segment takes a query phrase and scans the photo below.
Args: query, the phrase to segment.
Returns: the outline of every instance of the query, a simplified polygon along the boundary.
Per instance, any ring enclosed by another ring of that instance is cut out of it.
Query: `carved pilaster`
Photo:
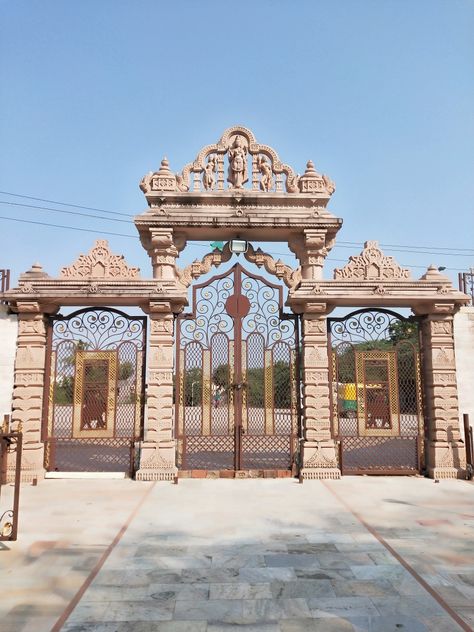
[[[288,243],[289,247],[301,263],[301,272],[303,280],[309,280],[322,279],[325,259],[335,243],[335,232],[330,232],[325,228],[319,229],[304,229],[303,234],[295,237],[291,237]]]
[[[30,482],[35,478],[44,478],[44,447],[41,438],[46,351],[46,319],[41,307],[37,302],[18,303],[18,318],[19,322],[15,363],[12,411],[12,427],[17,430],[20,425],[23,431],[22,481]]]
[[[313,305],[313,312],[305,312],[303,319],[303,367],[305,435],[303,468],[302,472],[303,478],[312,479],[340,478],[340,471],[337,464],[335,443],[331,436],[330,399],[329,366],[327,339],[327,328],[325,315],[317,312],[317,306]],[[324,312],[325,306],[323,303],[320,307],[320,312]]]
[[[147,410],[145,435],[140,458],[140,468],[136,476],[137,480],[171,480],[177,475],[177,469],[175,465],[175,451],[173,407],[174,335],[174,318],[169,302],[156,302],[150,306],[150,324],[147,387]]]
[[[427,460],[429,476],[435,478],[457,478],[464,477],[466,464],[464,444],[460,437],[458,403],[453,330],[453,315],[444,312],[431,314],[425,317],[422,328],[423,344],[425,398],[428,426],[428,441]]]
[[[175,233],[172,228],[149,228],[149,234],[145,237],[141,236],[143,244],[151,258],[153,270],[153,278],[161,280],[170,280],[174,281],[178,280],[178,273],[176,265],[176,261],[180,251],[186,246],[186,241],[183,235]]]

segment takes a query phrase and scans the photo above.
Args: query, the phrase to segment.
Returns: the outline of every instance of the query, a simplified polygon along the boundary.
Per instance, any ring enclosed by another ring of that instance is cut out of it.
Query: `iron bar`
[[[471,301],[471,305],[474,305],[474,270],[472,267],[469,272],[458,273],[459,290],[470,297]]]
[[[13,452],[15,448],[14,485],[13,500],[12,509],[5,510],[0,513],[0,541],[12,541],[17,540],[19,517],[19,504],[21,473],[22,445],[22,432],[10,432],[6,433],[0,432],[0,469],[1,473],[0,486],[0,490],[3,483],[6,482],[8,454]]]
[[[469,414],[464,413],[463,416],[464,434],[464,438],[466,454],[466,477],[469,481],[473,476],[474,464],[474,457],[473,434],[472,428],[470,425]]]

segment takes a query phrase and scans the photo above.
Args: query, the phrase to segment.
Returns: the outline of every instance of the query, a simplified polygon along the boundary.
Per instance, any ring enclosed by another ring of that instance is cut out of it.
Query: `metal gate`
[[[291,470],[294,459],[298,429],[298,375],[298,330],[296,316],[282,314],[283,288],[247,271],[237,263],[229,271],[193,288],[193,313],[179,317],[177,329],[177,349],[176,420],[178,444],[178,466],[183,470],[247,471],[252,470]]]
[[[405,318],[388,310],[359,310],[341,318],[328,319],[330,353],[332,358],[332,420],[334,437],[340,441],[341,468],[344,473],[400,474],[418,473],[423,467],[424,455],[422,401],[418,321],[414,318]]]
[[[21,422],[19,428],[16,432],[12,432],[9,427],[9,416],[5,414],[3,427],[0,428],[0,541],[13,540],[17,539],[19,516],[19,502],[21,473],[22,451],[22,441]],[[9,477],[8,473],[12,479],[12,485],[8,485],[7,491],[2,494],[2,486],[7,485]],[[9,473],[8,465],[13,468]],[[11,477],[12,470],[14,475]],[[8,509],[3,508],[7,505]]]
[[[48,336],[49,364],[48,395],[44,428],[45,454],[45,466],[48,471],[122,471],[134,474],[134,443],[142,437],[143,426],[146,332],[146,317],[132,317],[120,311],[106,308],[80,310],[68,316],[57,316],[51,319]]]

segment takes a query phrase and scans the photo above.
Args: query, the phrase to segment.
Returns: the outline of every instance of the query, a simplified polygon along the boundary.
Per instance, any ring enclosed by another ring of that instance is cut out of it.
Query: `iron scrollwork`
[[[196,286],[194,300],[195,308],[195,318],[183,320],[181,327],[181,334],[182,346],[192,341],[200,343],[206,347],[210,348],[210,340],[213,335],[219,333],[228,334],[232,332],[233,326],[233,320],[225,311],[226,300],[232,295],[234,288],[234,276],[217,277],[215,282],[205,286]]]
[[[282,299],[281,294],[281,287],[270,285],[261,278],[242,273],[242,294],[250,301],[250,308],[249,312],[242,322],[242,329],[245,334],[258,333],[263,336],[265,347],[269,348],[277,342],[292,341],[294,336],[294,321],[281,320],[280,315]]]
[[[80,343],[89,350],[112,350],[125,341],[133,342],[140,350],[143,345],[143,320],[134,318],[118,311],[105,309],[93,310],[81,310],[70,316],[61,318],[55,317],[53,328],[53,337],[57,345],[62,340],[73,340],[76,344]]]

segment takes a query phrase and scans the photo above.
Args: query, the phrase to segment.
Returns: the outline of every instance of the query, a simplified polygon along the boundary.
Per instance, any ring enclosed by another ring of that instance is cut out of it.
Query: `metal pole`
[[[10,539],[15,541],[17,538],[19,515],[19,502],[20,490],[21,470],[22,448],[22,433],[17,433],[16,450],[16,458],[15,481],[14,493],[13,516],[13,527]]]
[[[472,432],[471,427],[470,429],[469,415],[465,413],[463,415],[464,433],[466,453],[466,460],[467,464],[472,466],[474,465],[473,460]]]

